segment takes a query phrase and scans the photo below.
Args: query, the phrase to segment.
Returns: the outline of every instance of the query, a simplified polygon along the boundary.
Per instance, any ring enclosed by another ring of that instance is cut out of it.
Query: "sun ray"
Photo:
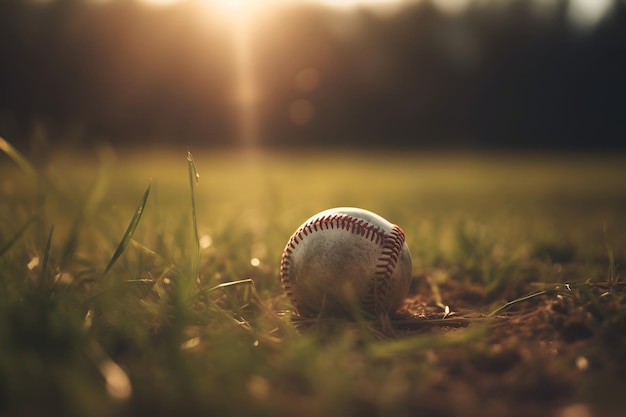
[[[253,147],[259,144],[261,135],[258,121],[259,87],[255,78],[253,49],[252,42],[256,23],[262,15],[275,11],[281,7],[294,4],[292,0],[196,0],[210,15],[217,16],[227,27],[230,32],[232,49],[233,81],[232,102],[235,113],[235,131],[237,144],[247,147]],[[302,0],[301,3],[318,4],[330,7],[343,8],[400,4],[407,0]],[[303,102],[290,111],[296,116],[296,122],[302,124],[308,122],[312,117],[314,109],[304,106],[309,102]],[[142,0],[145,4],[153,6],[170,6],[178,3],[182,0]]]

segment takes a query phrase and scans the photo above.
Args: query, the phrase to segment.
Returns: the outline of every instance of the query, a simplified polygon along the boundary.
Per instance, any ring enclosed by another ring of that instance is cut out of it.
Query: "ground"
[[[5,143],[0,182],[0,415],[36,415],[270,415],[517,416],[538,415],[573,417],[622,415],[625,404],[622,393],[626,385],[626,310],[622,265],[626,259],[626,160],[620,155],[513,153],[443,153],[336,150],[278,151],[190,150],[200,178],[196,183],[185,149],[114,150],[106,146],[82,152],[29,152],[25,161]],[[312,214],[333,206],[359,206],[378,213],[404,228],[413,259],[413,278],[409,297],[398,313],[378,320],[297,317],[279,285],[280,254],[291,233]]]

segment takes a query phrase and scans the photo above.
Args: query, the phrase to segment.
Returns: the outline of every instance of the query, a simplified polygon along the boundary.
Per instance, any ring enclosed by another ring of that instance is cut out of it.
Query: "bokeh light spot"
[[[199,244],[202,249],[206,249],[211,246],[213,242],[211,236],[207,235],[203,235],[199,240]]]
[[[32,271],[33,269],[39,265],[39,258],[38,256],[34,256],[27,264],[27,268]]]
[[[100,364],[100,371],[106,381],[107,391],[112,398],[119,400],[126,400],[132,395],[132,387],[128,376],[123,369],[114,362],[110,360],[107,360]]]

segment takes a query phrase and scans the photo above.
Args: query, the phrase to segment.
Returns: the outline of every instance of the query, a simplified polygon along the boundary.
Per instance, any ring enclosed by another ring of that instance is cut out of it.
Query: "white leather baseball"
[[[412,273],[411,256],[402,229],[376,214],[359,208],[342,207],[326,210],[315,215],[302,224],[290,238],[283,252],[280,271],[282,285],[291,302],[301,316],[315,317],[321,313],[333,315],[346,315],[350,310],[350,306],[356,304],[366,313],[376,314],[393,312],[398,309],[407,295]]]

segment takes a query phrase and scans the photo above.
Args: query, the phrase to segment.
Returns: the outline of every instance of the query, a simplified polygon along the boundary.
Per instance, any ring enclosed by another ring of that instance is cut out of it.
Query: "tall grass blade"
[[[102,275],[106,275],[113,266],[124,251],[129,243],[140,221],[144,211],[148,198],[151,186],[151,182],[146,189],[143,195],[142,199],[121,240],[118,245],[116,250],[104,271]]]
[[[38,177],[37,172],[33,167],[26,157],[25,157],[7,141],[4,138],[0,137],[0,149],[8,155],[22,170],[28,177],[35,179]]]
[[[18,230],[16,234],[3,245],[0,249],[0,258],[13,247],[13,246],[19,239],[28,228],[40,215],[34,215]]]
[[[54,225],[52,225],[50,231],[47,242],[42,263],[40,274],[39,281],[42,285],[44,283],[45,275],[47,271],[48,264],[50,251],[51,251],[51,243],[54,229]]]
[[[192,279],[194,280],[198,278],[199,274],[199,257],[200,245],[198,232],[196,208],[195,200],[194,181],[196,185],[199,181],[199,174],[197,170],[192,156],[189,150],[187,150],[187,156],[189,180],[190,191],[193,228],[194,247],[192,263]]]
[[[607,232],[606,223],[605,222],[603,231],[604,233],[604,239],[608,257],[609,261],[609,267],[608,280],[610,288],[615,284],[617,280],[617,276],[615,263],[615,259],[612,247],[609,242]]]
[[[101,163],[97,178],[90,190],[82,210],[79,213],[74,220],[63,247],[60,265],[62,269],[74,255],[78,241],[78,237],[83,221],[93,213],[101,201],[105,193],[110,175],[113,157],[110,149],[104,148],[99,151],[99,158]]]

